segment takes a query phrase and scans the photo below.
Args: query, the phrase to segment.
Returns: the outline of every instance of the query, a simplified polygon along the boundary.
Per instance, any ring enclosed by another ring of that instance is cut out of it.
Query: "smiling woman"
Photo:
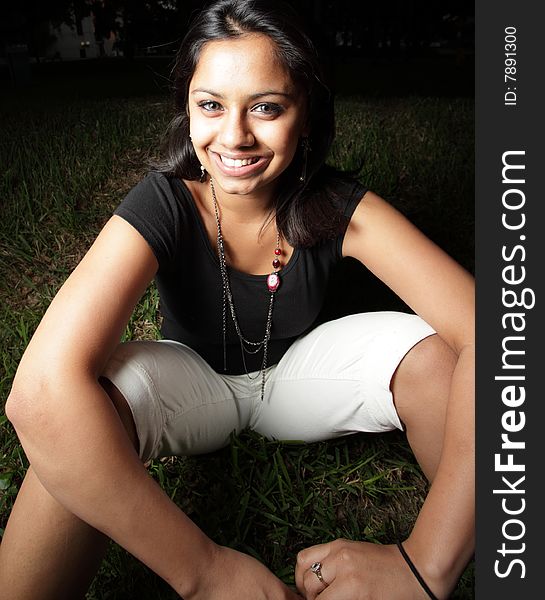
[[[177,113],[169,129],[163,160],[127,195],[53,301],[22,358],[6,408],[32,465],[18,496],[0,550],[0,587],[10,600],[82,597],[110,537],[145,563],[187,600],[334,599],[448,597],[473,551],[473,284],[472,277],[378,196],[353,179],[324,165],[334,132],[332,97],[322,80],[316,52],[291,9],[278,2],[255,0],[218,0],[202,11],[184,39],[174,71]],[[295,574],[297,590],[289,589],[259,561],[211,541],[149,477],[143,464],[153,457],[207,453],[226,445],[232,433],[249,428],[271,439],[313,442],[355,433],[403,429],[432,487],[410,535],[401,546],[342,540],[313,546],[299,553]],[[357,259],[397,294],[415,313],[378,312],[352,315],[319,325],[318,321],[331,271],[345,255]],[[154,277],[160,294],[163,341],[118,342],[140,296]]]

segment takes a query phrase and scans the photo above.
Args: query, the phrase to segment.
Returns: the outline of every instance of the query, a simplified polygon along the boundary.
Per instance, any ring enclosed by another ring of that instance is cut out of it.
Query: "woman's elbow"
[[[15,379],[5,405],[5,414],[19,435],[34,430],[43,430],[46,423],[50,421],[47,414],[50,406],[50,402],[48,402],[50,386],[46,380],[35,373],[34,376],[29,378],[19,375]]]

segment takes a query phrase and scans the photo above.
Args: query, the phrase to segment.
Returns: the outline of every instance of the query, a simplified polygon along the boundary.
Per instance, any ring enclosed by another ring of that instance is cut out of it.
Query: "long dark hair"
[[[278,57],[289,71],[295,83],[305,91],[308,99],[309,149],[306,160],[306,182],[301,184],[300,176],[303,165],[303,149],[301,144],[292,163],[280,177],[273,208],[279,232],[294,246],[311,246],[319,241],[337,235],[343,221],[334,192],[335,180],[342,176],[326,166],[325,161],[334,137],[335,130],[333,97],[323,78],[317,51],[292,7],[280,0],[216,0],[203,9],[193,22],[181,45],[173,71],[176,115],[169,126],[161,160],[154,168],[169,175],[189,180],[200,179],[200,165],[189,136],[189,116],[187,110],[189,85],[195,71],[202,48],[208,41],[239,37],[246,34],[259,33],[267,36],[276,44]]]

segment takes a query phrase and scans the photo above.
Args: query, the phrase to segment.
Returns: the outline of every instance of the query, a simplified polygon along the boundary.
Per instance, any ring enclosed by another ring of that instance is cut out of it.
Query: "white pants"
[[[418,316],[395,312],[375,312],[353,315],[323,324],[296,341],[277,364],[266,369],[265,399],[261,402],[261,378],[257,371],[251,381],[246,374],[234,376],[218,374],[192,349],[175,341],[138,341],[121,344],[114,353],[103,375],[117,387],[128,403],[132,412],[140,445],[140,457],[145,460],[162,456],[206,453],[225,446],[232,432],[250,428],[271,439],[317,441],[359,432],[381,432],[403,427],[394,406],[390,385],[393,374],[405,354],[417,343],[435,331]]]

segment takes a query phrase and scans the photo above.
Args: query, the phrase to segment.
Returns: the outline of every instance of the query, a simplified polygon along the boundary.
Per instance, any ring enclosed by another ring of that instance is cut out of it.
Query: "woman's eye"
[[[204,110],[209,112],[213,112],[217,111],[221,109],[221,107],[219,103],[214,101],[203,101],[198,104],[199,107],[204,109]]]
[[[261,103],[254,107],[254,111],[268,115],[275,115],[281,113],[283,110],[281,106],[277,104],[273,103]]]

